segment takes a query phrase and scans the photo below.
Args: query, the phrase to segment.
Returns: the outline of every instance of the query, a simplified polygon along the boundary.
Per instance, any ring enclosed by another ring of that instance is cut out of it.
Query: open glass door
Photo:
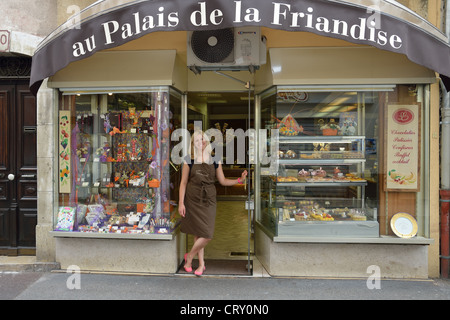
[[[227,179],[237,179],[245,169],[249,172],[248,179],[244,183],[231,186],[223,186],[216,182],[217,207],[214,236],[205,249],[205,258],[208,271],[204,274],[233,275],[247,275],[252,273],[252,257],[254,250],[252,231],[253,219],[253,201],[248,201],[249,197],[253,197],[253,165],[250,165],[249,150],[255,146],[254,135],[248,136],[253,132],[254,124],[254,105],[253,92],[244,91],[242,92],[190,92],[187,97],[186,127],[191,135],[197,128],[206,132],[210,130],[216,130],[220,131],[222,141],[215,145],[213,151],[213,156],[217,156],[218,151],[222,153],[221,160],[223,172]],[[191,250],[194,240],[190,234],[187,239],[187,251]]]

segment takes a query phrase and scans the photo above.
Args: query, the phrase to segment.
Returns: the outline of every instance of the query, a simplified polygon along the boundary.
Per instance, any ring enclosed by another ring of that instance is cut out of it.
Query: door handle
[[[8,177],[9,180],[12,181],[15,179],[15,175],[13,174],[9,174]]]

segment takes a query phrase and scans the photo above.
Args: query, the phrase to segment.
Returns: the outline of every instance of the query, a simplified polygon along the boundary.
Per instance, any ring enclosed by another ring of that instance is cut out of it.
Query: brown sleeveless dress
[[[181,222],[181,230],[182,232],[204,238],[211,239],[213,238],[216,214],[216,189],[214,184],[216,179],[216,172],[215,165],[206,163],[196,164],[194,163],[190,169],[189,178],[186,189],[185,200],[186,213]]]

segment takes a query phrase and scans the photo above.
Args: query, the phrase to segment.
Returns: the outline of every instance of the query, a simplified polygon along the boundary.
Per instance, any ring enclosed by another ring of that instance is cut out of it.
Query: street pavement
[[[227,301],[252,300],[261,303],[276,300],[450,300],[450,280],[443,279],[423,280],[382,280],[374,286],[372,281],[368,284],[368,279],[315,279],[264,277],[223,277],[205,276],[200,278],[192,275],[171,275],[167,276],[155,275],[133,275],[54,272],[14,272],[2,271],[0,275],[0,299],[5,300],[140,300],[164,300],[195,301],[208,300]]]

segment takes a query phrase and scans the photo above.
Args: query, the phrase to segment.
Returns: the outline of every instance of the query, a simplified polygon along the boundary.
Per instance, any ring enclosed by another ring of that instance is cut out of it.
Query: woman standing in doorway
[[[179,191],[179,205],[178,209],[182,218],[181,227],[181,232],[194,235],[194,243],[190,252],[184,254],[184,268],[186,272],[192,272],[192,260],[198,254],[199,265],[194,274],[200,277],[206,269],[204,259],[204,249],[213,237],[216,212],[216,190],[214,185],[216,177],[221,185],[226,186],[232,186],[238,184],[242,184],[247,174],[247,170],[243,171],[241,177],[236,180],[227,179],[224,175],[221,164],[212,162],[210,142],[204,136],[202,131],[195,131],[191,139],[191,159],[189,159],[183,164],[182,175]]]

